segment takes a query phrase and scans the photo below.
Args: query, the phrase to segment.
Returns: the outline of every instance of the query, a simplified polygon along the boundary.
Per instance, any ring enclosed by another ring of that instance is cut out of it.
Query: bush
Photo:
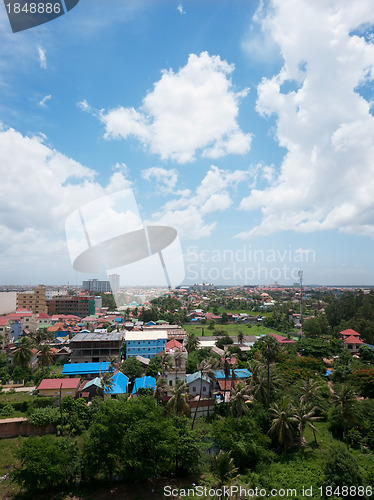
[[[34,410],[28,417],[29,421],[32,425],[38,426],[42,426],[44,427],[49,424],[53,424],[56,425],[60,423],[61,419],[60,408],[45,407],[47,408],[39,408]],[[63,420],[67,419],[68,415],[65,411],[63,414]]]
[[[2,418],[3,417],[10,417],[14,416],[15,412],[15,411],[14,407],[10,404],[6,404],[2,409],[0,414]]]

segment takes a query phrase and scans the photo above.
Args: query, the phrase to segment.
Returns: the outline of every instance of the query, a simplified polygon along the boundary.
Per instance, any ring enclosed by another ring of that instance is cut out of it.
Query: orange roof
[[[350,336],[344,340],[344,343],[349,344],[363,344],[363,341],[359,338],[352,335],[353,336]]]
[[[339,333],[343,336],[358,336],[359,338],[360,334],[359,333],[352,329],[347,329]]]
[[[172,339],[166,343],[165,346],[165,350],[166,352],[172,349],[180,349],[182,348],[182,344],[175,339]]]

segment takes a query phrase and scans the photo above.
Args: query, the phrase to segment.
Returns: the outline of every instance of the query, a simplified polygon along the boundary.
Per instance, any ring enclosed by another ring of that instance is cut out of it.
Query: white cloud
[[[228,190],[234,190],[238,184],[249,179],[249,171],[237,170],[233,171],[223,170],[216,167],[212,166],[196,189],[194,195],[187,191],[178,198],[169,201],[163,206],[161,211],[153,215],[153,220],[149,223],[155,223],[165,225],[169,225],[177,229],[180,237],[188,239],[198,239],[204,237],[210,236],[216,227],[216,222],[206,222],[204,217],[215,212],[222,212],[228,209],[232,204],[232,200]]]
[[[174,169],[168,170],[163,168],[157,167],[152,167],[147,169],[142,172],[142,176],[145,180],[153,182],[153,179],[156,183],[156,188],[160,190],[165,193],[170,193],[174,191],[178,180],[178,172]]]
[[[47,95],[43,97],[39,103],[40,106],[42,107],[46,107],[46,102],[51,99],[52,95]]]
[[[374,189],[374,118],[370,113],[370,103],[357,93],[358,85],[374,79],[374,45],[351,32],[361,25],[374,24],[374,12],[370,0],[359,0],[353,4],[335,0],[310,2],[306,0],[273,0],[262,24],[280,47],[285,62],[280,72],[271,78],[264,78],[258,87],[257,111],[263,116],[276,115],[276,139],[287,151],[277,177],[270,171],[265,173],[270,186],[262,189],[256,188],[240,203],[243,210],[262,210],[261,224],[238,235],[244,237],[286,230],[305,232],[333,229],[359,234],[374,235],[374,206],[372,194]]]
[[[177,8],[177,9],[181,15],[185,14],[185,10],[184,12],[182,3],[180,3]]]
[[[37,47],[39,59],[40,65],[42,69],[47,69],[47,65],[46,52],[40,45]]]
[[[216,56],[210,56],[206,51],[198,55],[191,54],[186,65],[175,73],[172,69],[163,71],[161,79],[154,84],[154,88],[145,96],[141,109],[119,107],[108,111],[102,111],[100,115],[106,129],[105,138],[127,139],[132,136],[164,160],[169,159],[182,163],[192,162],[199,151],[204,157],[217,158],[230,154],[243,154],[249,151],[251,143],[251,135],[240,130],[237,120],[239,111],[239,101],[247,94],[248,89],[236,92],[231,81],[230,76],[234,70],[234,66]]]
[[[12,129],[6,129],[0,125],[0,174],[2,181],[0,185],[0,232],[1,236],[0,267],[3,278],[8,273],[13,280],[18,274],[22,283],[27,275],[27,267],[46,276],[49,269],[56,268],[56,276],[60,274],[62,268],[71,269],[64,233],[65,218],[76,208],[86,203],[130,186],[129,181],[125,178],[122,167],[118,165],[105,188],[95,181],[95,172],[46,145],[42,137],[27,137]]]

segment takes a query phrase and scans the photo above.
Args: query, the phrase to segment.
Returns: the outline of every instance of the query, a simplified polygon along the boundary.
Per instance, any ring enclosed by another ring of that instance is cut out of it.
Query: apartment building
[[[71,363],[104,362],[108,361],[108,358],[116,357],[120,360],[123,338],[123,333],[118,332],[104,333],[87,333],[83,332],[75,335],[70,341],[69,346],[71,350],[71,354],[70,359]]]
[[[125,333],[126,355],[126,359],[135,356],[141,356],[144,358],[150,359],[158,353],[163,351],[168,340],[168,336],[167,332],[163,330],[157,331],[137,331],[129,331]]]
[[[35,314],[44,313],[44,314],[48,313],[45,295],[45,285],[39,285],[38,287],[32,290],[18,293],[17,296],[17,309],[27,309],[31,311]]]

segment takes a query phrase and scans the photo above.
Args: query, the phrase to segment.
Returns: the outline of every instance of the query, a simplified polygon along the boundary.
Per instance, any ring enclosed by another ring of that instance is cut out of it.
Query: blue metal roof
[[[245,379],[250,377],[251,376],[251,372],[247,369],[234,369],[234,373],[237,379]],[[216,379],[225,379],[225,375],[224,370],[213,370]],[[228,378],[231,378],[231,369],[229,374]]]
[[[150,388],[155,389],[155,385],[156,381],[154,377],[150,376],[143,376],[145,377],[136,378],[134,384],[133,391],[132,389],[132,394],[136,394],[140,388]]]
[[[196,373],[190,374],[186,376],[186,380],[187,384],[190,384],[192,382],[201,378],[201,373],[202,372],[198,371]],[[210,380],[208,376],[207,375],[203,375],[203,380],[207,381],[205,382],[210,382]]]
[[[129,378],[121,372],[117,372],[112,378],[113,382],[113,386],[111,388],[107,388],[105,391],[106,394],[126,394],[127,392],[127,387],[129,380]]]
[[[329,370],[326,370],[325,374],[323,375],[326,377],[332,374],[333,373]]]
[[[62,375],[74,375],[97,374],[102,373],[108,371],[110,363],[108,362],[93,362],[89,363],[75,363],[65,364],[63,368]]]

